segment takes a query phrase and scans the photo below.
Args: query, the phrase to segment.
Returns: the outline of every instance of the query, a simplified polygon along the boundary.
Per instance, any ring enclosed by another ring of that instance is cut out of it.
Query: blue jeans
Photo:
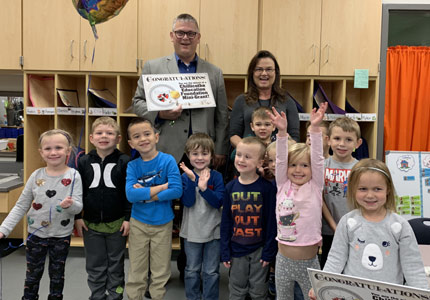
[[[203,299],[208,300],[219,300],[219,276],[220,254],[220,240],[214,240],[204,243],[200,243],[188,242],[185,238],[184,242],[184,246],[187,259],[184,275],[186,299],[191,300],[201,300],[201,294],[200,290],[201,282],[203,283]]]
[[[304,300],[303,292],[302,291],[298,283],[296,282],[295,281],[294,288],[294,300]]]

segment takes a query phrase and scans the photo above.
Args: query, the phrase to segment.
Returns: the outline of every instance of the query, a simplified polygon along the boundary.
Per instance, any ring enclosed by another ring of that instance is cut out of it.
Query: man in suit
[[[185,144],[188,138],[192,133],[201,132],[207,133],[215,142],[215,156],[213,160],[213,168],[224,165],[229,147],[228,132],[228,118],[227,99],[222,72],[219,68],[198,57],[196,53],[196,49],[200,41],[200,36],[198,24],[195,18],[188,14],[180,14],[174,21],[170,37],[175,50],[174,54],[145,62],[142,74],[208,73],[212,90],[216,103],[216,107],[191,109],[183,110],[181,105],[172,110],[148,112],[142,77],[138,80],[138,86],[133,101],[133,109],[136,114],[151,120],[160,133],[157,150],[173,155],[177,163],[184,161],[191,167],[184,152]],[[183,239],[181,237],[181,251],[177,259],[177,263],[181,279],[184,280],[184,270],[186,262]]]
[[[217,67],[198,57],[196,53],[196,48],[200,41],[200,35],[197,21],[190,14],[181,14],[174,20],[173,27],[170,37],[174,47],[175,53],[171,55],[148,61],[144,64],[143,74],[195,73],[208,73],[212,90],[216,103],[216,107],[192,109],[183,110],[181,105],[172,110],[148,112],[142,77],[138,80],[138,86],[133,101],[134,112],[138,115],[151,120],[160,132],[160,137],[156,149],[174,156],[177,163],[186,159],[184,152],[185,143],[191,134],[197,132],[207,133],[215,142],[215,155],[212,167],[216,168],[224,164],[229,145],[228,136],[228,119],[227,100],[222,71]]]

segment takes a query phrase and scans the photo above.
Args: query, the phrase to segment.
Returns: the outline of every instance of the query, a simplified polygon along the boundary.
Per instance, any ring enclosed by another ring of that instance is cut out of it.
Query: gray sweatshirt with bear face
[[[329,272],[338,273],[402,285],[406,279],[406,285],[419,288],[425,289],[429,288],[416,239],[412,229],[408,222],[402,217],[394,213],[387,213],[386,217],[381,221],[376,223],[368,221],[363,217],[360,211],[356,209],[348,213],[340,220],[335,233],[333,243],[324,270]]]

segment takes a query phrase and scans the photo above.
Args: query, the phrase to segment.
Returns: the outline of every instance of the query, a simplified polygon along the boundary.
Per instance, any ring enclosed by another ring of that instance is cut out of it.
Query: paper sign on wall
[[[168,74],[146,75],[142,75],[148,111],[154,111],[169,110],[173,109],[181,104],[183,109],[187,109],[207,107],[215,107],[216,105],[213,95],[208,75],[207,73],[194,73],[190,74]]]
[[[354,88],[358,88],[367,89],[369,85],[369,70],[367,69],[355,69],[354,80]]]

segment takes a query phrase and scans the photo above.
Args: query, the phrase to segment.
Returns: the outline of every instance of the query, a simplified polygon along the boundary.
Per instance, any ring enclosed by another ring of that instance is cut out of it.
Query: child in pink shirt
[[[323,102],[318,110],[314,109],[311,113],[311,124],[310,131],[311,147],[302,143],[295,144],[288,148],[287,120],[284,112],[280,114],[273,108],[273,114],[270,114],[272,122],[278,129],[276,148],[276,170],[277,200],[276,207],[278,251],[276,262],[276,292],[278,300],[293,299],[294,295],[294,281],[298,282],[303,291],[308,291],[311,287],[306,268],[313,268],[320,269],[317,257],[318,247],[321,243],[322,193],[324,181],[324,162],[321,130],[319,126],[322,121],[328,104]]]

